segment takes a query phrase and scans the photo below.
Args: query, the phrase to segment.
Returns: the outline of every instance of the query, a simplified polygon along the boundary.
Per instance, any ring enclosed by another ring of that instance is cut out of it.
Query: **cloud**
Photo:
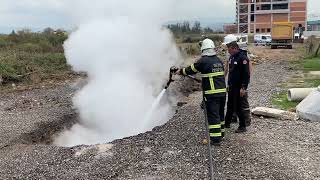
[[[74,14],[69,11],[80,11],[76,14],[90,17],[89,10],[83,9],[77,9],[77,5],[80,4],[86,3],[90,0],[20,0],[16,1],[8,0],[0,0],[0,27],[39,27],[44,28],[48,26],[70,28],[74,24],[80,23],[75,19],[82,19],[84,18],[75,17]],[[227,18],[229,20],[235,18],[235,4],[236,0],[172,0],[171,7],[166,9],[169,21],[170,20],[193,20],[203,18],[211,18],[214,20],[219,19],[223,21]],[[309,13],[318,13],[320,8],[320,0],[308,0],[308,7]],[[112,2],[116,2],[116,0],[92,0],[91,3],[92,7],[98,9],[97,13],[105,13],[107,12],[98,11],[106,8],[93,7],[97,4],[106,4],[105,1]],[[114,7],[111,5],[108,11],[113,12]],[[123,10],[127,9],[125,5],[123,5]],[[134,0],[138,3],[139,3],[139,0]],[[145,15],[152,12],[144,13]]]
[[[235,17],[235,1],[227,0],[223,0],[219,1],[215,0],[183,0],[176,8],[176,12],[174,17],[171,18],[185,18],[183,19],[190,18],[194,18],[194,19],[206,17],[224,18],[225,17]]]
[[[66,1],[60,0],[21,0],[17,1],[5,0],[0,0],[0,27],[37,27],[58,26],[65,26],[70,27],[67,25],[73,22],[79,23],[75,19],[84,19],[81,17],[79,18],[74,16],[74,13],[68,13],[71,11],[83,11],[76,14],[81,15],[85,16],[89,16],[91,15],[85,12],[90,12],[90,10],[80,9],[76,9],[82,4],[88,2],[88,0],[77,0],[79,1],[71,0]],[[168,9],[167,16],[166,18],[173,20],[180,19],[195,19],[203,17],[221,17],[234,16],[229,12],[234,12],[233,2],[228,0],[228,1],[197,0],[196,0],[172,0],[171,8],[161,8],[162,9]],[[103,8],[95,7],[95,4],[103,4],[103,0],[96,0],[91,3],[93,8],[97,9],[99,13],[103,13],[98,9],[103,10],[107,8]],[[113,9],[118,9],[111,6],[109,9],[111,13]],[[127,9],[124,5],[123,10]],[[110,2],[115,0],[107,0]],[[225,9],[229,9],[226,12]]]
[[[15,28],[44,28],[49,26],[54,27],[68,27],[68,21],[69,23],[68,17],[65,16],[64,11],[64,3],[60,0],[49,0],[45,1],[27,0],[12,1],[8,0],[0,0],[0,28],[12,29]]]

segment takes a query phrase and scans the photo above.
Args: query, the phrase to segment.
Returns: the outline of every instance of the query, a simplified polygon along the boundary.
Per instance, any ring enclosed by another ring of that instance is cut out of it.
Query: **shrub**
[[[32,53],[24,51],[7,51],[5,52],[0,52],[0,74],[5,82],[17,81],[30,80],[30,77],[36,75],[38,79],[42,80],[45,79],[49,79],[54,76],[56,78],[64,77],[64,75],[71,72],[71,68],[67,65],[66,60],[63,53]]]
[[[10,81],[18,81],[19,79],[19,77],[16,70],[15,69],[12,64],[4,63],[0,63],[0,75],[3,79],[5,82]]]
[[[23,51],[31,53],[42,52],[42,50],[39,44],[29,43],[22,43],[24,44],[19,44],[17,47],[17,48],[19,51]]]

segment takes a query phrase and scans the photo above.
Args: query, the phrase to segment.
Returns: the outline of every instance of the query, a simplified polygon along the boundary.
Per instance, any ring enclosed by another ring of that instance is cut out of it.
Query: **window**
[[[261,29],[261,32],[264,33],[265,33],[265,29]]]
[[[260,31],[260,29],[256,29],[256,33],[259,33]]]
[[[268,33],[272,31],[271,30],[270,28],[267,28],[267,31]]]
[[[261,6],[261,10],[271,10],[271,4],[262,4]]]
[[[285,4],[274,4],[273,6],[273,10],[286,9],[288,9],[288,3],[283,3]]]
[[[257,10],[260,10],[260,7],[257,7]]]
[[[255,5],[253,4],[251,4],[251,12],[254,12],[255,10]]]
[[[255,15],[253,13],[250,18],[251,22],[254,22],[255,20]]]

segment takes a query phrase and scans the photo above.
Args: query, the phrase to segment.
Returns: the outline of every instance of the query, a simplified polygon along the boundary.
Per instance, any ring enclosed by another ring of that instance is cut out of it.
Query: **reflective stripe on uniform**
[[[225,93],[226,91],[225,87],[224,89],[215,89],[214,78],[212,77],[223,76],[224,74],[223,70],[222,72],[218,72],[205,74],[202,74],[202,78],[209,78],[209,81],[211,90],[209,90],[205,91],[206,96],[207,95],[210,94]]]
[[[191,66],[192,71],[196,73],[199,71],[195,68],[194,64],[193,63]]]
[[[217,124],[219,125],[209,125],[209,129],[214,129],[221,128],[221,124]]]
[[[205,91],[205,94],[214,94],[227,92],[226,91],[225,87],[224,89],[217,89]]]
[[[209,81],[211,89],[212,90],[214,90],[215,89],[214,82],[213,78],[211,77],[209,77]]]
[[[218,72],[214,73],[202,74],[203,79],[204,78],[207,77],[211,78],[209,77],[223,76],[224,74],[224,72]]]
[[[221,121],[221,125],[225,125],[225,121]]]
[[[221,132],[224,133],[225,131],[225,129],[221,129]]]
[[[210,137],[221,137],[222,135],[221,131],[220,133],[210,133]]]
[[[187,69],[183,68],[183,75],[187,75],[186,70]]]

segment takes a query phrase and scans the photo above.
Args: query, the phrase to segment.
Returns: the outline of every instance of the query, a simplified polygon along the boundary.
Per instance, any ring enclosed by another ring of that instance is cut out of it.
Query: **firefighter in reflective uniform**
[[[223,63],[216,55],[215,46],[213,41],[209,39],[204,39],[201,46],[202,57],[195,63],[188,67],[178,70],[176,74],[186,75],[190,75],[195,74],[199,72],[202,74],[202,86],[204,99],[209,127],[210,141],[212,145],[220,145],[221,140],[224,135],[225,130],[224,127],[224,110],[226,98],[226,87],[224,73],[224,67]]]
[[[229,128],[232,120],[233,113],[235,112],[239,119],[239,126],[235,133],[241,133],[246,131],[246,127],[250,125],[251,123],[250,113],[250,109],[248,101],[248,95],[247,90],[250,80],[250,71],[251,67],[250,62],[247,56],[247,51],[240,49],[236,41],[231,38],[225,40],[224,44],[227,46],[229,54],[231,55],[228,64],[228,94],[227,111],[225,119],[226,123],[225,124],[226,128]]]

